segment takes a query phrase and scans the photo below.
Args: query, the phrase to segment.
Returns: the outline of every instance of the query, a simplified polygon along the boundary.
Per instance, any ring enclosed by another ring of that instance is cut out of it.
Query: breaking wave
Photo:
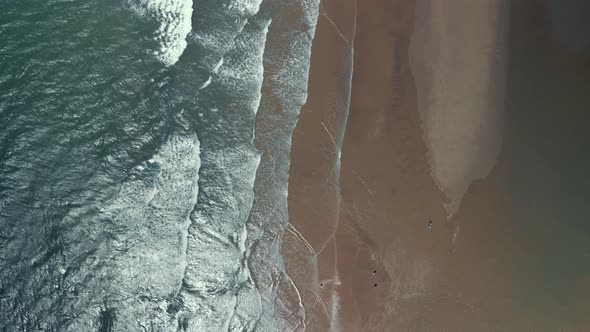
[[[154,19],[160,24],[154,33],[153,39],[159,43],[158,49],[153,51],[153,54],[162,62],[167,65],[172,65],[177,62],[185,49],[187,45],[186,39],[191,30],[192,25],[191,21],[193,9],[193,0],[127,0],[130,8],[139,15]]]
[[[27,29],[0,28],[12,37],[10,47],[0,48],[0,55],[7,56],[6,82],[16,76],[21,86],[0,102],[0,113],[12,127],[1,125],[0,140],[13,152],[0,151],[0,221],[4,227],[0,229],[0,330],[89,331],[242,331],[291,330],[303,327],[305,315],[298,289],[285,270],[281,255],[281,240],[287,224],[286,203],[291,133],[306,97],[311,42],[317,18],[318,0],[288,1],[233,0],[193,2],[188,0],[124,0],[126,5],[90,3],[85,7],[75,2],[45,5],[57,19],[48,21],[44,44],[32,39],[40,36],[19,15],[28,11],[11,2],[11,11],[0,12],[0,18],[26,25]],[[30,45],[36,45],[29,53],[13,51]],[[18,61],[31,56],[33,67]],[[58,53],[52,45],[63,40]],[[36,57],[46,53],[52,61]],[[23,104],[31,112],[21,112]]]

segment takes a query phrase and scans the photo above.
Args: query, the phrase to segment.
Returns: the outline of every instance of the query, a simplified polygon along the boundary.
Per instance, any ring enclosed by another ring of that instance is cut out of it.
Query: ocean
[[[291,135],[306,96],[310,51],[318,14],[318,0],[111,0],[86,2],[73,0],[9,0],[0,2],[0,331],[249,331],[294,330],[305,326],[305,315],[298,290],[288,276],[281,255],[281,236],[287,228],[287,192]]]

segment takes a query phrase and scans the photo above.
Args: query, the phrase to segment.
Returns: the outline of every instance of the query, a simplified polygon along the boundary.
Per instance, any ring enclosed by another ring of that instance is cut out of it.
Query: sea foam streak
[[[190,212],[197,200],[198,186],[198,173],[200,165],[200,144],[195,134],[180,134],[170,138],[152,158],[132,170],[129,180],[121,183],[117,194],[102,206],[99,214],[92,222],[105,234],[110,234],[91,256],[78,267],[80,277],[89,280],[84,284],[93,292],[80,294],[77,301],[84,301],[87,296],[92,304],[63,331],[95,331],[95,322],[104,320],[104,310],[110,310],[115,313],[117,318],[113,331],[146,331],[145,322],[155,331],[176,330],[176,321],[170,326],[167,311],[169,297],[180,290],[186,264],[186,251]]]
[[[252,274],[261,295],[263,311],[257,326],[259,331],[291,331],[304,329],[306,316],[301,300],[302,296],[292,279],[285,271],[285,265],[281,256],[282,246],[282,237],[288,226],[287,199],[290,158],[291,138],[301,107],[305,103],[307,96],[307,83],[310,61],[311,44],[317,21],[319,0],[292,1],[284,0],[275,2],[270,10],[276,14],[268,34],[267,47],[264,54],[265,72],[260,108],[257,115],[256,138],[256,146],[262,153],[261,163],[258,169],[255,185],[255,198],[248,222],[251,231],[248,235],[249,258]]]
[[[191,30],[191,19],[193,10],[192,6],[193,0],[128,0],[129,5],[136,13],[150,17],[155,18],[160,24],[154,34],[154,39],[159,42],[159,49],[154,51],[155,56],[166,65],[174,65],[179,59],[187,45],[186,39]]]
[[[259,10],[262,0],[226,0],[224,1],[207,1],[197,2],[196,6],[195,16],[193,20],[193,30],[188,37],[189,43],[194,43],[197,47],[199,53],[202,58],[199,60],[207,64],[205,66],[215,71],[215,67],[219,65],[223,55],[231,49],[238,35],[243,29],[249,18],[256,14]]]
[[[207,89],[212,101],[209,109],[203,112],[202,119],[207,125],[202,126],[202,167],[200,173],[200,190],[198,202],[192,215],[187,251],[188,262],[182,288],[177,299],[177,312],[173,313],[181,326],[186,326],[187,331],[253,331],[261,311],[260,299],[250,275],[245,244],[247,236],[246,221],[251,207],[255,175],[260,159],[260,153],[255,149],[253,141],[255,118],[259,103],[263,72],[262,56],[270,19],[255,16],[242,28],[237,26],[241,31],[226,53],[220,55],[226,60],[212,74],[211,84]]]

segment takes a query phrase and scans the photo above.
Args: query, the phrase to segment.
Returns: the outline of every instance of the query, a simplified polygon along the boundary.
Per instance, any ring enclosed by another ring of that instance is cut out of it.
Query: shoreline
[[[306,327],[313,331],[326,331],[337,325],[338,301],[333,291],[339,284],[335,265],[337,256],[334,240],[340,213],[340,152],[348,111],[352,65],[352,53],[356,0],[350,1],[322,0],[320,4],[320,11],[311,53],[311,64],[308,81],[308,98],[302,109],[292,137],[288,203],[290,229],[283,238],[283,256],[286,263],[287,272],[300,292],[306,313]]]

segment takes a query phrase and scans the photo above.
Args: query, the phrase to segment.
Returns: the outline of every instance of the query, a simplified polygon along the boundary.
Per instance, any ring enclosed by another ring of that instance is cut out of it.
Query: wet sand
[[[584,145],[590,142],[587,108],[590,103],[590,52],[574,55],[557,46],[552,30],[548,2],[527,0],[513,5],[510,13],[509,56],[506,66],[506,98],[491,99],[491,104],[504,110],[502,149],[492,166],[486,161],[488,176],[481,180],[465,175],[471,184],[455,214],[447,221],[448,194],[440,191],[430,163],[431,153],[420,107],[425,77],[416,78],[408,55],[417,15],[414,0],[365,0],[358,3],[354,44],[354,67],[349,115],[344,107],[346,94],[343,77],[350,59],[342,56],[349,48],[325,17],[320,19],[313,46],[308,99],[294,133],[289,190],[289,212],[292,231],[285,235],[283,251],[289,271],[302,295],[308,331],[462,331],[586,331],[590,321],[583,308],[589,308],[590,256],[590,213],[584,202],[589,196],[590,181],[585,173],[590,167],[590,159]],[[325,9],[347,39],[355,7],[324,1]],[[477,29],[478,20],[470,20],[464,29]],[[340,166],[336,149],[342,144]],[[481,152],[491,156],[495,151]]]
[[[336,266],[337,253],[335,246],[334,235],[338,226],[340,209],[340,149],[348,112],[349,104],[350,81],[353,57],[352,51],[355,23],[355,1],[326,0],[320,3],[320,14],[312,48],[308,98],[300,114],[297,126],[293,133],[288,201],[290,226],[283,239],[283,254],[286,262],[287,272],[299,290],[306,313],[306,323],[308,331],[327,331],[335,322],[333,291],[337,285]]]
[[[377,1],[349,2],[349,6],[324,1],[313,47],[308,101],[303,110],[293,136],[289,193],[289,211],[292,228],[300,233],[288,232],[285,238],[284,255],[288,263],[288,271],[300,290],[308,315],[308,331],[328,330],[357,331],[367,328],[374,329],[385,319],[373,313],[386,312],[392,297],[401,296],[402,290],[399,286],[403,280],[410,292],[420,291],[422,280],[432,267],[425,259],[436,254],[430,242],[433,238],[444,244],[448,242],[448,230],[444,223],[443,196],[436,187],[431,177],[416,104],[416,98],[407,55],[410,34],[413,28],[413,3],[405,1]],[[341,56],[349,50],[355,11],[357,11],[353,78],[350,114],[346,114],[346,97],[347,87],[343,85],[352,60]],[[343,139],[341,170],[338,164],[338,149]],[[426,227],[428,220],[434,220],[435,227],[429,232]],[[406,272],[398,273],[397,266],[407,266]],[[411,256],[402,253],[408,250],[417,251]],[[310,245],[303,245],[303,237]]]

